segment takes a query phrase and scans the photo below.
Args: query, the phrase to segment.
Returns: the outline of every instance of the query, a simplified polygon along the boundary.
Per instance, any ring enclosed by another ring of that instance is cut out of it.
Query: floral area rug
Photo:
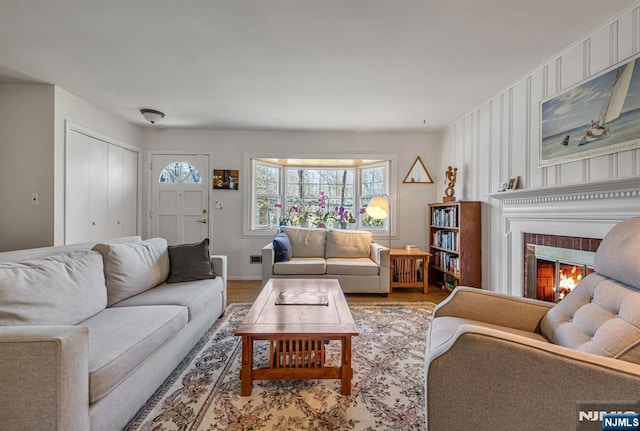
[[[223,317],[218,320],[187,357],[124,430],[168,430],[235,431],[256,430],[279,431],[307,430],[311,431],[336,430],[424,430],[424,361],[426,333],[435,303],[385,303],[349,305],[360,334],[352,340],[352,366],[354,371],[351,396],[341,396],[340,380],[310,380],[254,381],[252,396],[240,397],[241,341],[232,334],[251,306],[247,304],[235,304],[228,307]],[[254,342],[254,365],[268,364],[268,342]],[[340,362],[340,341],[331,341],[327,347],[327,365],[334,365]]]

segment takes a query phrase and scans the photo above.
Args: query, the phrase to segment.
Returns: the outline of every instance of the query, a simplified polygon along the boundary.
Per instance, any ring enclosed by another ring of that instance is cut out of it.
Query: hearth
[[[594,271],[595,251],[601,240],[590,238],[581,238],[549,235],[525,234],[525,263],[524,267],[525,293],[527,297],[553,302],[558,302],[562,299],[585,277]]]

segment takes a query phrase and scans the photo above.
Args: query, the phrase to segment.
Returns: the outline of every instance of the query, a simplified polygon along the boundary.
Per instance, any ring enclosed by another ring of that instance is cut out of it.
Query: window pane
[[[189,184],[202,184],[202,178],[200,172],[188,162],[176,162],[169,163],[160,174],[159,183],[176,183],[181,182]]]
[[[194,167],[190,164],[183,162],[183,173],[186,173],[184,180],[185,183],[194,184],[202,184],[202,180],[200,172]]]
[[[286,182],[285,186],[286,194],[286,199],[283,210],[283,217],[287,223],[297,225],[307,221],[317,225],[319,222],[330,223],[340,219],[339,207],[343,208],[342,214],[354,212],[354,189],[355,168],[349,168],[344,169],[304,167],[306,168],[286,168]],[[321,193],[324,198],[320,201]]]
[[[386,192],[385,175],[385,166],[375,166],[377,167],[365,168],[362,169],[362,182],[361,195],[371,197],[382,194]]]
[[[280,187],[280,167],[256,163],[254,171],[254,185],[255,189],[254,200],[254,213],[253,228],[262,229],[277,226],[280,217],[281,211],[278,207]]]

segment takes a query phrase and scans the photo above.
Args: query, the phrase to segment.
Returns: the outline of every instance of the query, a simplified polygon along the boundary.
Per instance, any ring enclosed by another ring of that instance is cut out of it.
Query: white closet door
[[[137,196],[138,182],[137,153],[69,128],[66,143],[66,198],[65,221],[65,244],[82,242],[101,241],[109,238],[137,235]]]
[[[65,243],[69,244],[87,241],[89,236],[89,210],[88,199],[90,190],[89,189],[88,141],[88,136],[72,130],[67,134],[66,145],[66,205],[65,228]]]
[[[100,241],[108,238],[107,218],[108,200],[108,144],[103,141],[89,137],[88,161],[89,173],[89,193],[88,197],[89,211],[89,232],[88,241]]]
[[[114,238],[122,236],[123,191],[124,177],[124,149],[115,145],[108,144],[108,199],[107,206],[108,210],[107,231],[109,238]]]
[[[121,232],[122,236],[131,236],[137,234],[137,211],[138,169],[138,161],[136,152],[124,149],[123,152],[123,184],[121,224],[122,228]]]

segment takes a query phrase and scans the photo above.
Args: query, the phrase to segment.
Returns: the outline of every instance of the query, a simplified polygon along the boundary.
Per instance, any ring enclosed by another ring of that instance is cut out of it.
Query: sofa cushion
[[[0,263],[0,326],[17,325],[73,325],[94,315],[104,309],[107,303],[107,295],[104,278],[102,257],[99,253],[87,250],[65,253],[31,261]]]
[[[274,256],[274,262],[285,262],[291,259],[292,252],[292,248],[288,236],[285,232],[280,232],[275,236],[273,240]]]
[[[326,229],[313,229],[286,227],[281,227],[282,231],[286,233],[291,244],[292,250],[292,257],[297,258],[313,258],[324,257],[325,244],[326,238]]]
[[[620,223],[615,226],[608,232],[599,246],[596,253],[594,265],[596,272],[600,274],[628,285],[640,289],[640,256],[640,248],[637,241],[640,236],[640,218],[631,218]]]
[[[199,280],[177,283],[165,283],[119,302],[114,307],[146,306],[147,305],[179,305],[188,307],[189,317],[190,322],[204,310],[219,296],[223,293],[224,287],[224,283],[221,278],[211,279]]]
[[[361,257],[363,258],[330,258],[326,259],[326,273],[334,275],[350,275],[359,276],[378,275],[379,271],[378,265],[369,258]]]
[[[93,403],[101,399],[138,367],[154,352],[163,345],[185,327],[188,319],[186,307],[176,306],[145,306],[143,307],[123,307],[107,308],[81,324],[89,327],[89,402]]]
[[[107,304],[110,306],[122,300],[149,289],[166,281],[169,273],[169,260],[166,240],[162,238],[154,238],[142,242],[123,244],[96,244],[93,249],[99,251],[104,259],[104,272],[106,283],[108,299]]]
[[[276,275],[318,275],[325,274],[326,268],[325,259],[320,257],[312,258],[294,258],[286,262],[278,262],[273,265],[273,273]]]
[[[541,331],[552,343],[586,352],[624,360],[640,364],[640,292],[633,287],[623,284],[597,273],[592,273],[581,282],[573,291],[546,313],[541,322]]]
[[[212,270],[209,249],[209,239],[205,238],[203,241],[196,243],[184,244],[168,246],[168,250],[170,269],[166,283],[173,283],[207,279],[211,279],[217,277]]]
[[[373,239],[372,233],[367,231],[359,231],[337,230],[329,229],[327,232],[326,249],[324,257],[329,258],[368,258],[370,255],[372,239]]]

